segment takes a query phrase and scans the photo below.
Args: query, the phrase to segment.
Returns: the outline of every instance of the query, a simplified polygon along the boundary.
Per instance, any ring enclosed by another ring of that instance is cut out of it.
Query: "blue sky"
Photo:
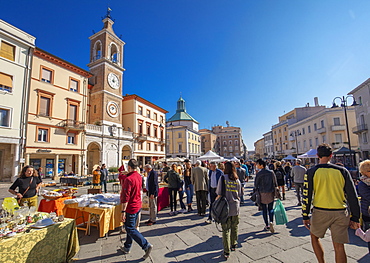
[[[115,21],[114,30],[126,42],[125,55],[124,94],[137,94],[169,111],[168,118],[174,114],[180,93],[186,101],[187,110],[200,124],[200,128],[210,128],[217,124],[239,126],[243,129],[243,138],[249,149],[253,150],[253,143],[278,122],[278,116],[296,107],[302,107],[307,103],[313,104],[313,98],[317,96],[321,105],[330,106],[334,97],[344,95],[370,77],[370,1],[318,0],[180,0],[123,0],[99,1],[95,0],[63,1],[23,1],[15,0],[1,2],[0,18],[35,36],[37,46],[70,62],[85,69],[89,61],[89,36],[103,28],[101,19],[105,14],[108,3],[112,10],[112,17]]]

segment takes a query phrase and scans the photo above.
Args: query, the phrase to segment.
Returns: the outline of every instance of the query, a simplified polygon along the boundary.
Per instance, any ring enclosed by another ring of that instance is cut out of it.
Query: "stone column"
[[[82,168],[82,160],[81,155],[77,155],[77,174],[80,176],[82,176],[82,171],[83,173]]]

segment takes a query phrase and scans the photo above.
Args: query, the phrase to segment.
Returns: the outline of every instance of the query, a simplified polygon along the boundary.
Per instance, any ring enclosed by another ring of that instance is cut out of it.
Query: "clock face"
[[[119,109],[117,104],[115,102],[111,101],[107,103],[107,112],[109,116],[113,117],[117,117],[119,113]]]
[[[109,84],[111,88],[116,89],[118,89],[120,86],[120,82],[119,78],[116,74],[112,73],[109,73],[107,79],[108,77],[108,84]]]

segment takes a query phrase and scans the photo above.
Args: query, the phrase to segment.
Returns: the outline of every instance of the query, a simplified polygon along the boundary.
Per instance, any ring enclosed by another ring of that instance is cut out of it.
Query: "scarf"
[[[370,178],[366,176],[365,177],[364,175],[360,177],[360,180],[368,186],[370,186]]]

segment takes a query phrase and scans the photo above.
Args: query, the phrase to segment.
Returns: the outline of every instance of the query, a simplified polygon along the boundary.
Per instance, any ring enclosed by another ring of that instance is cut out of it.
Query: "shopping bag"
[[[275,204],[274,211],[275,218],[276,224],[277,225],[282,225],[287,223],[288,221],[287,215],[284,207],[281,201],[281,200],[277,199]]]

